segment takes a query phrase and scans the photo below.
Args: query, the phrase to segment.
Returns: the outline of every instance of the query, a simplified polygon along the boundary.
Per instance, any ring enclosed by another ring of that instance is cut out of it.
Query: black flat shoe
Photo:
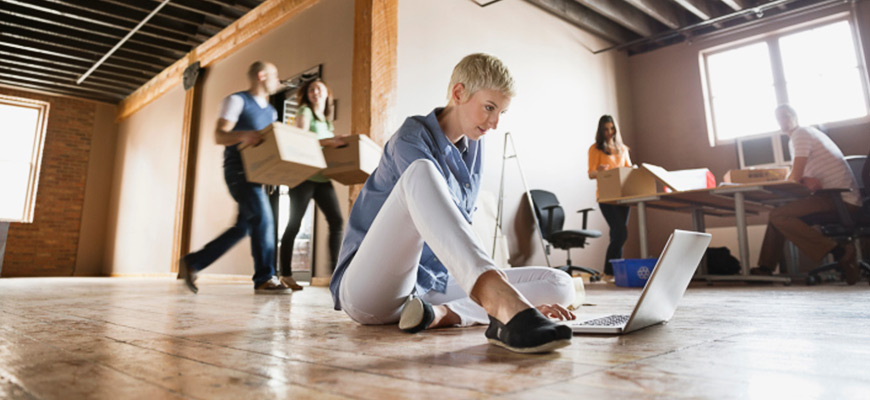
[[[567,326],[553,322],[533,307],[516,314],[507,324],[503,324],[493,317],[489,316],[490,324],[485,333],[490,343],[518,353],[546,353],[569,345],[573,334],[572,330]]]
[[[416,333],[425,329],[434,321],[434,312],[432,306],[418,297],[411,295],[405,303],[401,314],[398,326],[402,331],[409,333]]]
[[[184,279],[186,287],[190,290],[195,294],[198,292],[198,288],[195,284],[197,272],[192,269],[188,264],[185,258],[187,257],[182,257],[179,261],[179,267],[178,278]]]

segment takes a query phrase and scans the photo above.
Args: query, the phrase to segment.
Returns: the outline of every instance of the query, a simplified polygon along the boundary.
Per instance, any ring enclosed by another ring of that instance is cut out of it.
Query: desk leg
[[[692,212],[692,218],[693,230],[697,232],[705,232],[705,225],[704,214],[703,210],[699,209],[694,209]]]
[[[639,231],[640,251],[640,258],[648,258],[649,256],[647,237],[646,214],[646,209],[645,202],[637,202],[638,220]]]
[[[693,230],[697,232],[705,232],[705,226],[704,213],[702,209],[693,209],[692,212],[692,220]],[[706,253],[701,261],[698,269],[696,272],[696,276],[703,276],[708,274],[707,262]]]
[[[704,277],[710,285],[714,281],[734,281],[757,282],[777,282],[789,285],[791,281],[790,277],[767,276],[755,276],[749,275],[749,254],[748,235],[744,202],[745,198],[744,193],[737,190],[734,194],[734,204],[739,252],[739,260],[741,264],[741,275],[707,275]]]
[[[744,204],[744,194],[741,192],[736,192],[734,196],[738,244],[739,250],[739,256],[743,275],[749,275],[749,262],[748,237]]]

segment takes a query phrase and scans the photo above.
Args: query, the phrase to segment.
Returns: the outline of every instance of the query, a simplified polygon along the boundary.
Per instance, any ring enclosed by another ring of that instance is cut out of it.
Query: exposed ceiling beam
[[[621,43],[633,40],[634,38],[633,34],[629,31],[615,23],[605,18],[572,0],[526,0],[530,3],[561,18],[578,27],[614,43]]]
[[[722,2],[730,8],[735,11],[739,11],[743,9],[748,7],[747,1],[743,0],[721,0]]]
[[[74,36],[82,32],[102,36],[112,39],[111,42],[117,42],[128,32],[129,28],[107,25],[103,25],[59,15],[41,10],[25,8],[10,4],[4,4],[4,8],[0,10],[0,14],[3,20],[11,20],[17,18],[35,23],[41,23],[47,26],[61,27],[78,31]],[[152,46],[185,54],[193,47],[189,44],[184,42],[178,42],[156,36],[138,35],[128,40],[141,45]]]
[[[69,85],[72,87],[75,83],[75,77],[60,76],[55,74],[34,70],[22,68],[19,66],[9,65],[0,60],[0,73],[5,77],[10,77],[22,79],[27,79],[35,81],[53,82],[60,85]],[[82,85],[79,87],[86,87],[95,90],[101,90],[116,94],[114,95],[122,96],[129,92],[129,89],[111,83],[97,82],[90,82],[86,85]]]
[[[674,6],[672,2],[665,0],[625,0],[625,2],[630,4],[642,12],[657,20],[671,29],[677,29],[684,24],[677,10]]]
[[[0,36],[4,45],[23,50],[29,50],[41,53],[48,54],[68,59],[87,62],[93,62],[96,58],[94,52],[89,52],[76,49],[69,46],[64,46],[52,43],[37,41],[31,39],[18,37],[2,33]],[[141,63],[122,60],[112,57],[110,62],[105,62],[106,65],[126,70],[137,73],[140,72],[153,74],[160,70],[159,67]]]
[[[574,0],[577,2],[602,15],[608,19],[644,37],[647,37],[663,30],[658,26],[656,22],[637,9],[623,2],[617,2],[609,0]]]
[[[42,85],[46,87],[51,87],[62,88],[67,90],[91,92],[98,96],[101,95],[106,98],[119,99],[123,97],[123,93],[117,92],[112,93],[103,88],[99,88],[91,86],[76,85],[74,81],[67,83],[62,83],[49,79],[24,75],[26,74],[12,76],[4,73],[1,78],[8,81],[18,81],[24,83],[24,82],[36,85]]]
[[[22,60],[18,58],[5,56],[0,61],[0,67],[5,67],[11,69],[22,68],[26,71],[30,71],[34,73],[39,73],[48,76],[55,76],[60,80],[76,79],[84,69],[79,72],[75,70],[57,68],[56,66],[40,64],[30,60]],[[127,89],[127,92],[134,90],[139,86],[127,79],[111,78],[107,78],[101,75],[92,74],[89,78],[90,81],[99,82],[117,87],[123,87]]]
[[[127,98],[174,64],[182,65],[194,58],[206,65],[231,52],[259,35],[263,27],[274,28],[272,16],[281,18],[314,4],[318,0],[269,0],[267,5],[260,7],[265,0],[170,0],[142,0],[0,0],[0,81],[22,87],[64,95],[114,102]],[[251,17],[235,31],[239,35],[214,41],[213,36],[225,33],[228,25],[256,8],[262,11],[260,15]],[[180,83],[180,71],[173,71],[179,74],[171,77]],[[80,81],[91,74],[80,86],[74,83]]]
[[[132,29],[139,22],[134,19],[125,19],[103,13],[89,11],[79,6],[70,6],[53,2],[28,3],[17,0],[4,0],[6,9],[10,5],[21,6],[30,9],[21,13],[25,15],[40,11],[45,15],[50,15],[49,19],[58,20],[76,20],[88,24],[119,29],[123,31],[121,37]],[[189,39],[187,33],[168,30],[156,27],[147,26],[136,33],[159,39],[174,41],[193,47],[199,43]]]
[[[92,30],[77,29],[63,25],[55,25],[38,20],[22,18],[15,15],[7,15],[0,24],[38,32],[48,35],[54,35],[63,38],[71,38],[85,42],[111,47],[120,39],[109,35],[99,33]],[[139,42],[128,41],[124,48],[130,51],[150,56],[161,57],[171,62],[183,56],[186,52],[180,52],[172,49],[168,49],[158,45]]]
[[[137,18],[138,14],[125,7],[118,7],[110,4],[91,1],[43,0],[46,4],[34,2],[34,6],[41,6],[47,9],[58,11],[67,16],[86,18],[92,20],[105,21],[122,26],[128,31],[135,27],[148,13]],[[173,35],[188,35],[196,31],[196,26],[181,24],[158,18],[158,22],[162,23],[151,26],[155,33]]]
[[[101,42],[85,39],[80,36],[70,36],[43,30],[31,29],[25,26],[6,24],[2,35],[15,35],[23,38],[50,43],[92,53],[99,55],[106,53],[112,46]],[[135,62],[162,66],[168,65],[176,59],[170,56],[161,54],[163,52],[154,52],[133,47],[118,51],[119,59]]]
[[[99,9],[106,10],[113,10],[115,14],[123,14],[135,19],[141,20],[154,9],[154,3],[148,0],[98,0],[103,3]],[[160,25],[167,24],[169,21],[190,26],[194,32],[200,24],[204,24],[204,17],[202,14],[168,8],[164,8],[159,15],[154,16],[151,21]],[[97,0],[91,0],[91,4],[98,5]]]
[[[194,0],[174,0],[169,3],[169,6],[175,8],[208,16],[212,18],[219,23],[221,27],[225,27],[233,22],[233,19],[229,18],[223,14],[222,7],[202,1]],[[161,0],[151,0],[154,2],[158,2]]]
[[[218,5],[222,7],[224,11],[228,14],[237,16],[237,18],[243,15],[261,3],[261,1],[252,1],[248,2],[230,1],[226,2],[217,0],[204,0],[205,2]]]
[[[0,55],[7,59],[17,59],[23,62],[30,62],[42,65],[47,65],[67,68],[71,70],[84,72],[91,64],[92,60],[88,61],[80,61],[50,54],[6,45],[0,42]],[[136,87],[147,81],[150,76],[140,70],[132,74],[130,71],[110,66],[104,64],[100,71],[95,71],[95,74],[110,77],[125,79],[131,83],[140,83]]]
[[[4,85],[15,88],[24,88],[34,90],[42,91],[47,93],[64,95],[77,98],[82,98],[115,104],[119,100],[115,97],[109,96],[100,93],[78,90],[72,90],[57,86],[48,84],[44,84],[19,80],[12,78],[8,79],[0,75],[0,86]]]
[[[702,20],[708,20],[719,16],[720,14],[716,9],[713,2],[708,0],[672,0]]]
[[[661,33],[649,38],[644,38],[631,42],[623,43],[592,52],[597,54],[609,51],[618,50],[629,48],[637,48],[646,44],[653,42],[665,41],[669,38],[690,33],[694,30],[707,28],[711,26],[720,27],[727,21],[746,17],[751,14],[764,13],[769,10],[778,10],[784,7],[792,11],[768,13],[780,17],[784,17],[788,15],[803,15],[825,9],[838,4],[842,4],[842,0],[816,0],[811,3],[807,3],[803,0],[771,0],[766,3],[748,8],[739,11],[735,11],[707,20],[681,27],[678,29]],[[804,4],[801,7],[789,8],[792,3]],[[753,23],[760,21],[760,17],[752,20]],[[771,19],[766,17],[765,22]]]

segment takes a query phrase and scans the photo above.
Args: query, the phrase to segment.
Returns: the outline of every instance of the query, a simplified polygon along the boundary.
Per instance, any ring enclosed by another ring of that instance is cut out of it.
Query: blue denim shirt
[[[376,216],[402,174],[413,161],[423,159],[432,161],[444,178],[454,203],[467,221],[471,222],[479,189],[482,158],[482,141],[470,141],[464,137],[454,145],[448,140],[438,123],[437,116],[443,109],[437,108],[425,117],[419,116],[407,118],[397,132],[386,144],[378,166],[367,180],[352,209],[336,267],[330,286],[336,310],[340,310],[339,287],[344,272],[349,265]],[[435,289],[444,294],[448,279],[448,272],[429,247],[425,244],[418,267],[416,289],[419,296]]]

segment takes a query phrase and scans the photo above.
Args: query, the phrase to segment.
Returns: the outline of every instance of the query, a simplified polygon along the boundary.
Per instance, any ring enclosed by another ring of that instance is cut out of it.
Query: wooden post
[[[10,223],[8,222],[0,221],[0,276],[2,276],[2,269],[4,256],[5,254],[6,242],[8,235],[8,231]]]
[[[353,69],[352,86],[351,134],[366,134],[382,147],[387,140],[389,115],[395,103],[397,74],[396,70],[397,56],[397,26],[398,0],[355,0]],[[351,185],[349,189],[349,208],[351,208],[363,185]],[[330,278],[322,276],[312,276],[311,285],[316,286],[327,286]]]
[[[397,63],[398,7],[398,0],[355,0],[353,73],[352,82],[352,109],[351,134],[367,134],[382,147],[389,135],[388,123],[395,104],[397,77],[396,67]],[[361,185],[355,185],[350,188],[351,205],[361,189]]]
[[[200,121],[202,82],[201,75],[203,70],[200,66],[200,62],[195,62],[184,71],[185,104],[181,137],[181,146],[179,164],[179,175],[177,191],[171,268],[171,272],[178,272],[178,260],[190,251],[190,235],[192,215],[193,201]]]

